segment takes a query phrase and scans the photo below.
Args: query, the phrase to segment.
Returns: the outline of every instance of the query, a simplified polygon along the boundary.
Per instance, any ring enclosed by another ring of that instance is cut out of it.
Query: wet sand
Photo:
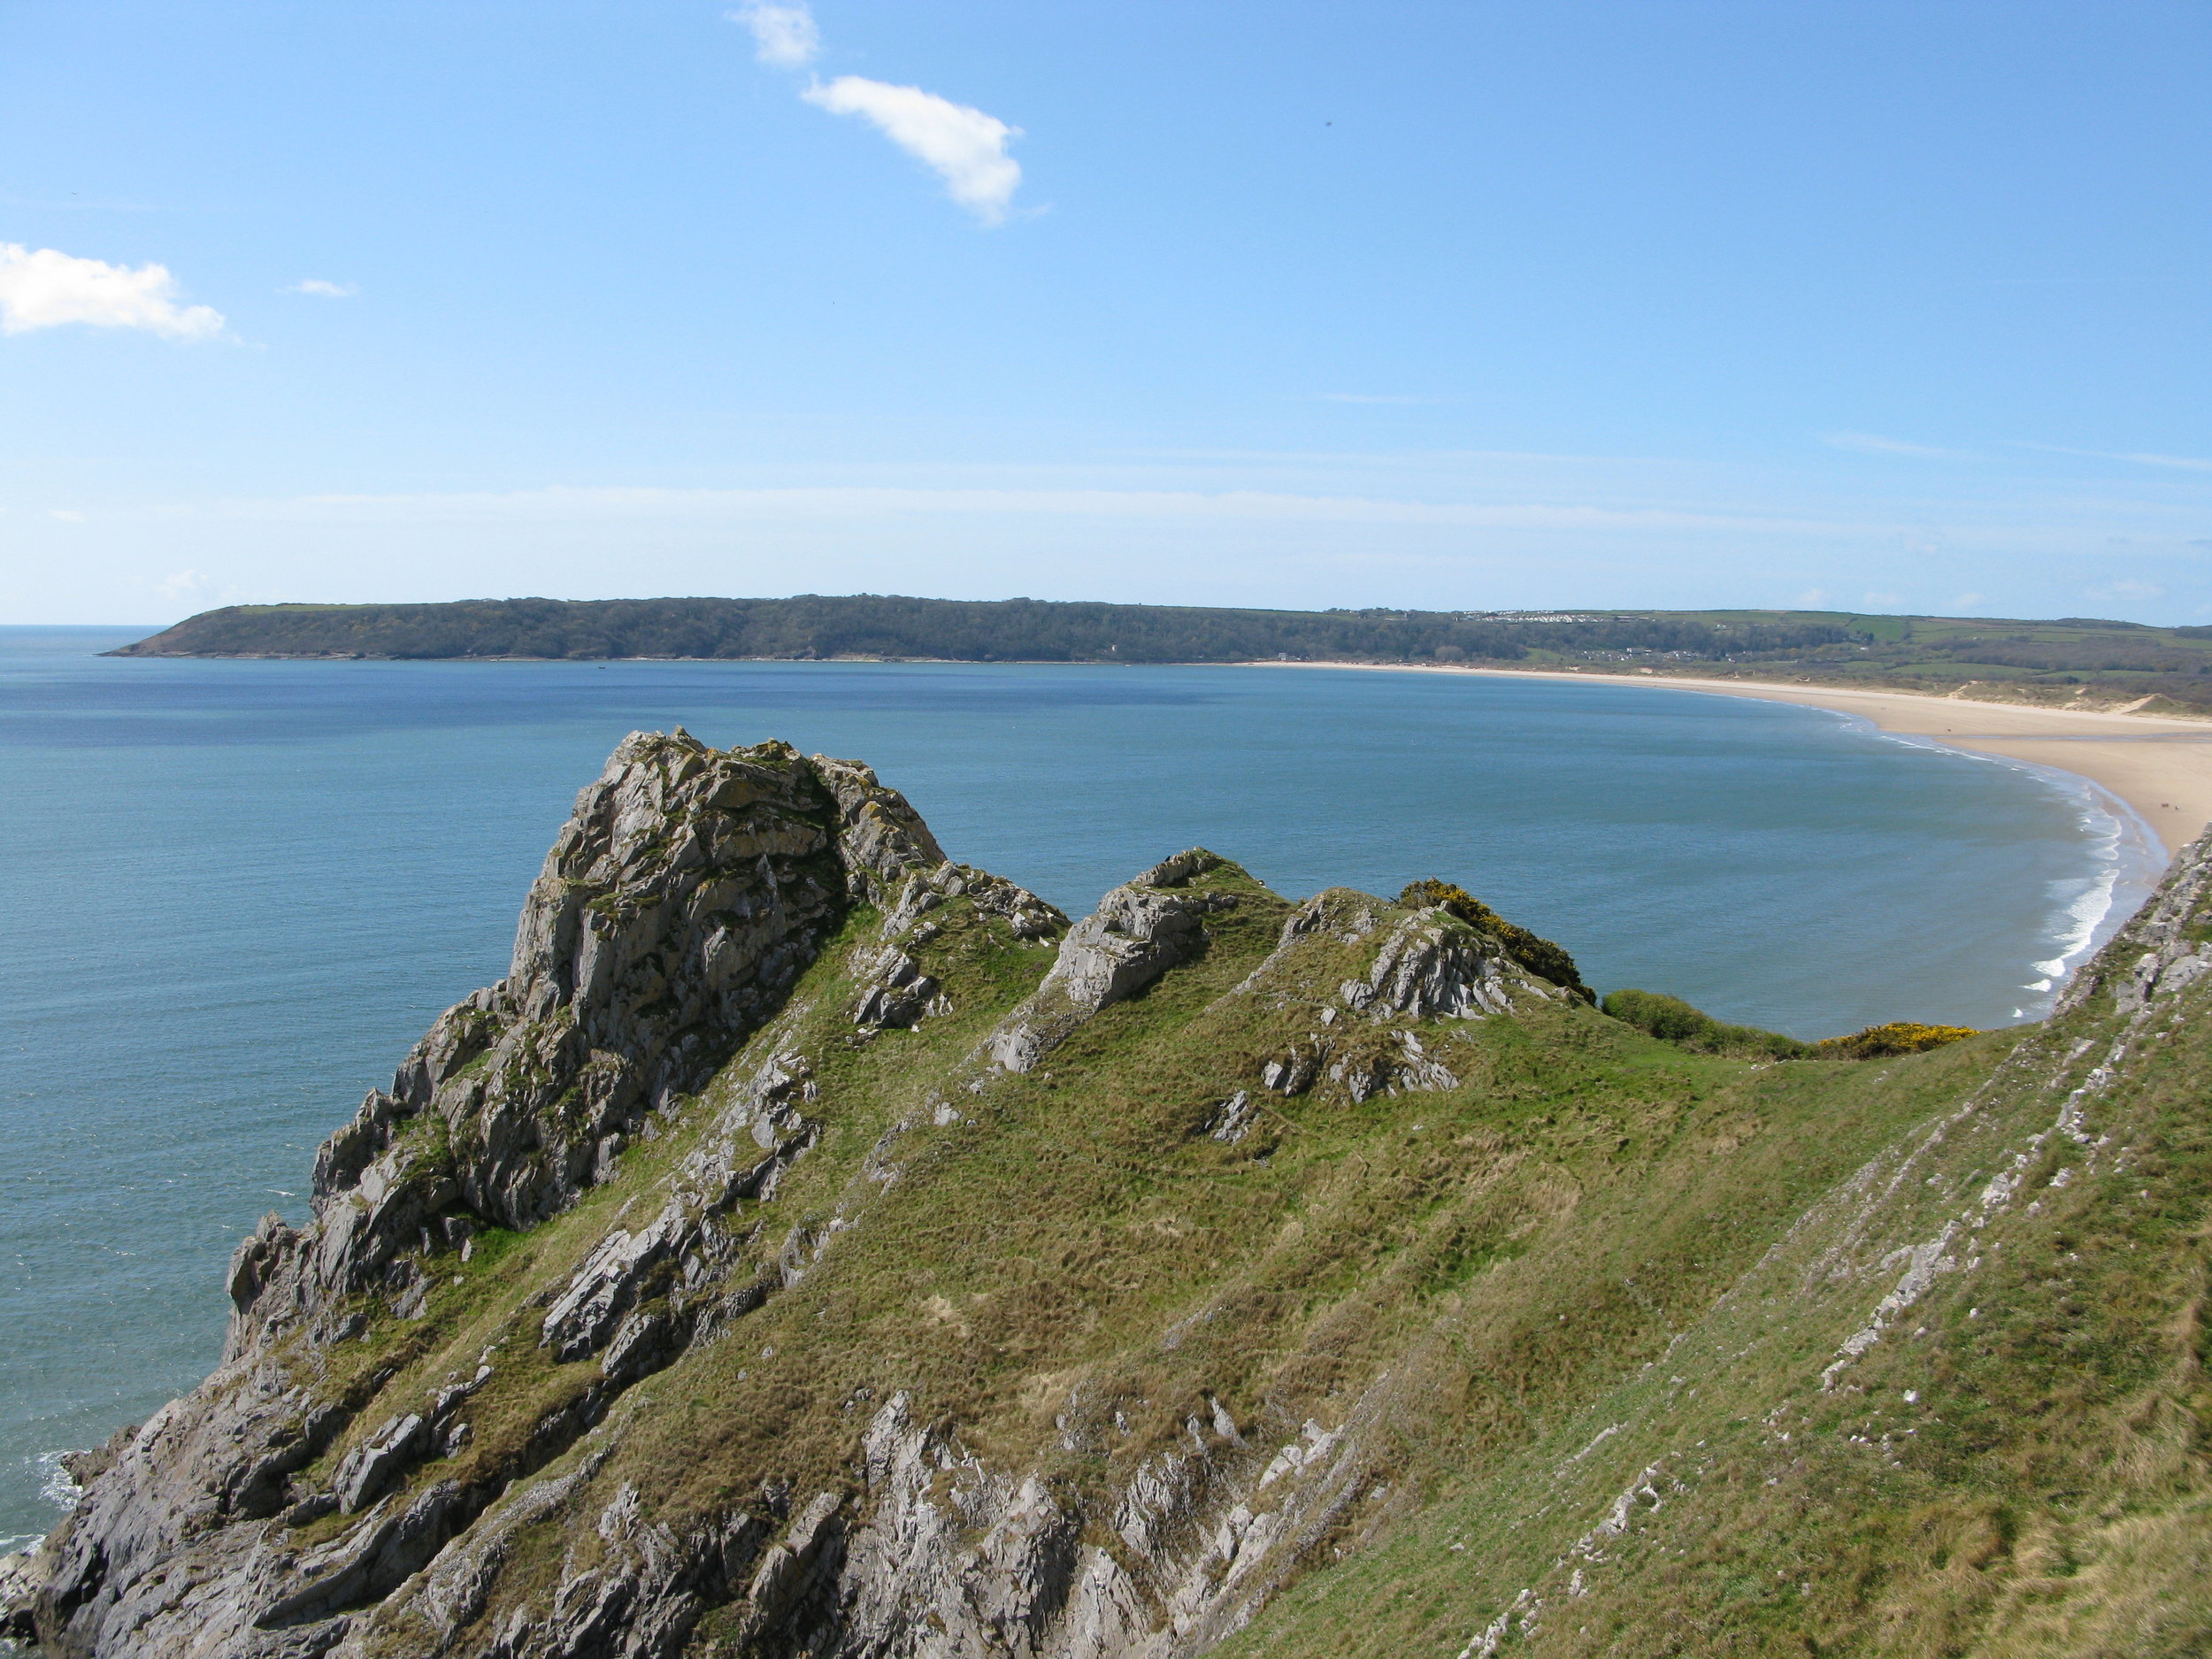
[[[2212,824],[2212,720],[2034,707],[1896,692],[1676,677],[1391,664],[1263,663],[1253,666],[1356,668],[1381,672],[1457,673],[1678,689],[1794,703],[1863,717],[1885,732],[1926,737],[1953,747],[2016,759],[2085,777],[2131,806],[2159,837],[2170,856]]]

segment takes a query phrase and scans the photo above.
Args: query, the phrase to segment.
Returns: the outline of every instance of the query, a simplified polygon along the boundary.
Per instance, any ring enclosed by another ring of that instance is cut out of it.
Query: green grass
[[[2202,1308],[2212,1146],[2200,1102],[2212,1050],[2179,1032],[2113,1122],[2139,1150],[2128,1167],[2054,1190],[2047,1183],[2081,1152],[2044,1147],[2032,1179],[2039,1210],[2009,1216],[1975,1273],[1949,1275],[1827,1394],[1812,1382],[1873,1296],[1805,1271],[1833,1233],[1818,1227],[1778,1261],[1752,1267],[1732,1251],[1732,1293],[1696,1308],[1699,1273],[1678,1260],[1671,1279],[1689,1291],[1681,1341],[1651,1375],[1626,1369],[1634,1349],[1612,1348],[1617,1377],[1574,1416],[1532,1424],[1526,1442],[1496,1462],[1454,1467],[1376,1550],[1305,1582],[1224,1651],[1233,1654],[1454,1654],[1531,1588],[1545,1601],[1532,1632],[1510,1623],[1501,1652],[1585,1655],[2189,1655],[2212,1646],[2212,1486],[2207,1483]],[[1938,1148],[1883,1236],[1913,1239],[1989,1176],[1993,1143],[2047,1127],[2051,1097],[2037,1094]],[[1993,1036],[1857,1074],[1878,1088],[1858,1147],[1901,1131],[1993,1059]],[[1570,1554],[1610,1501],[1655,1461],[1660,1503],[1591,1560]],[[1679,1224],[1649,1212],[1605,1233],[1690,1244]],[[1802,1207],[1836,1171],[1829,1161],[1777,1196],[1774,1218]],[[1739,1193],[1726,1212],[1730,1227],[1765,1236]],[[1613,1424],[1624,1425],[1563,1478],[1564,1459]]]

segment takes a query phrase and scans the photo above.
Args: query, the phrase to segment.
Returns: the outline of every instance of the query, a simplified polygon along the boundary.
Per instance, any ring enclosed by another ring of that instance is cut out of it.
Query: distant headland
[[[413,604],[285,604],[231,606],[202,613],[112,654],[129,657],[530,660],[646,658],[1001,662],[1228,663],[1262,660],[1486,666],[1717,678],[1895,690],[2052,706],[2204,716],[2212,713],[2212,627],[2162,627],[2099,618],[2029,620],[1899,616],[1797,610],[1498,611],[1377,609],[1312,611],[1015,600],[985,602],[863,595],[760,599],[705,597],[583,601],[527,598]]]

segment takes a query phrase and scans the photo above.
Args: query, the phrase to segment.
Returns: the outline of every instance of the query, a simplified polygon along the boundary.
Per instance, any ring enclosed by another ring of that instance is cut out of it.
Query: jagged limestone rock
[[[1391,1015],[1460,1018],[1508,1011],[1515,995],[1548,996],[1551,994],[1542,982],[1514,963],[1493,940],[1437,908],[1409,916],[1390,933],[1364,979],[1346,981],[1339,989],[1347,1009],[1379,1018]]]
[[[1361,972],[1335,984],[1332,999],[1311,1007],[1316,1029],[1262,1060],[1257,1079],[1263,1088],[1297,1096],[1325,1079],[1357,1103],[1379,1093],[1456,1088],[1459,1076],[1409,1028],[1409,1023],[1430,1019],[1475,1020],[1571,1000],[1567,993],[1534,975],[1512,958],[1498,940],[1439,908],[1423,908],[1386,923],[1375,899],[1347,889],[1330,889],[1308,901],[1285,921],[1275,950],[1238,988],[1240,995],[1278,997],[1286,983],[1303,987],[1320,963],[1336,960],[1346,946],[1356,949]]]
[[[338,1470],[336,1495],[341,1511],[351,1513],[360,1510],[426,1446],[430,1438],[427,1423],[422,1416],[413,1413],[388,1419],[372,1439],[349,1453]]]
[[[313,1559],[262,1549],[251,1523],[323,1507],[287,1483],[349,1428],[376,1381],[330,1400],[273,1352],[290,1337],[328,1344],[361,1328],[361,1314],[341,1311],[363,1291],[390,1290],[399,1317],[419,1311],[429,1279],[419,1257],[477,1225],[526,1226],[559,1211],[609,1171],[608,1146],[711,1078],[748,1035],[772,1017],[853,902],[888,908],[911,880],[947,864],[919,816],[860,764],[803,757],[783,744],[718,752],[680,732],[626,738],[576,803],[523,908],[509,977],[452,1008],[316,1156],[313,1224],[296,1231],[272,1216],[235,1253],[227,1280],[235,1310],[223,1366],[200,1390],[155,1415],[88,1492],[42,1567],[45,1626],[70,1649],[92,1653],[321,1653],[336,1635],[300,1633],[323,1616],[381,1595],[483,1509],[501,1486],[436,1488],[396,1509],[386,1499]],[[334,1507],[354,1509],[460,1427],[445,1414],[400,1413],[349,1453]],[[612,1338],[666,1240],[650,1229],[610,1280],[594,1279],[551,1325],[564,1354],[588,1352]],[[666,1323],[629,1329],[611,1390],[677,1345]],[[572,1440],[604,1406],[595,1394],[548,1420],[532,1454],[541,1463]],[[144,1605],[151,1584],[167,1584],[163,1613]]]
[[[1223,861],[1201,848],[1176,855],[1102,898],[1096,911],[1071,928],[1044,982],[995,1033],[987,1044],[991,1059],[1009,1071],[1025,1072],[1100,1010],[1133,995],[1203,948],[1203,917],[1236,902],[1228,895],[1183,890],[1194,878],[1220,866]]]

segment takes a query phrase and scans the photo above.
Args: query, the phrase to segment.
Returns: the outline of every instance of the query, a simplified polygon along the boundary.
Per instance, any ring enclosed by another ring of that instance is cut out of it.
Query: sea
[[[1808,708],[1672,688],[1477,676],[1250,667],[658,662],[448,663],[139,660],[99,655],[152,629],[0,628],[0,1548],[49,1530],[74,1494],[58,1455],[97,1443],[199,1381],[219,1357],[228,1305],[220,1284],[232,1246],[267,1210],[303,1219],[311,1154],[443,1008],[504,972],[519,902],[574,797],[626,732],[680,726],[718,746],[773,739],[869,763],[921,810],[952,856],[1016,879],[1074,914],[1168,853],[1202,843],[1290,897],[1342,884],[1385,895],[1428,875],[1460,882],[1508,917],[1569,948],[1591,985],[1671,992],[1724,1018],[1815,1039],[1899,1018],[1994,1027],[2044,1014],[2070,968],[2139,905],[2164,856],[2139,819],[2078,777],[1882,735],[1860,720]]]

